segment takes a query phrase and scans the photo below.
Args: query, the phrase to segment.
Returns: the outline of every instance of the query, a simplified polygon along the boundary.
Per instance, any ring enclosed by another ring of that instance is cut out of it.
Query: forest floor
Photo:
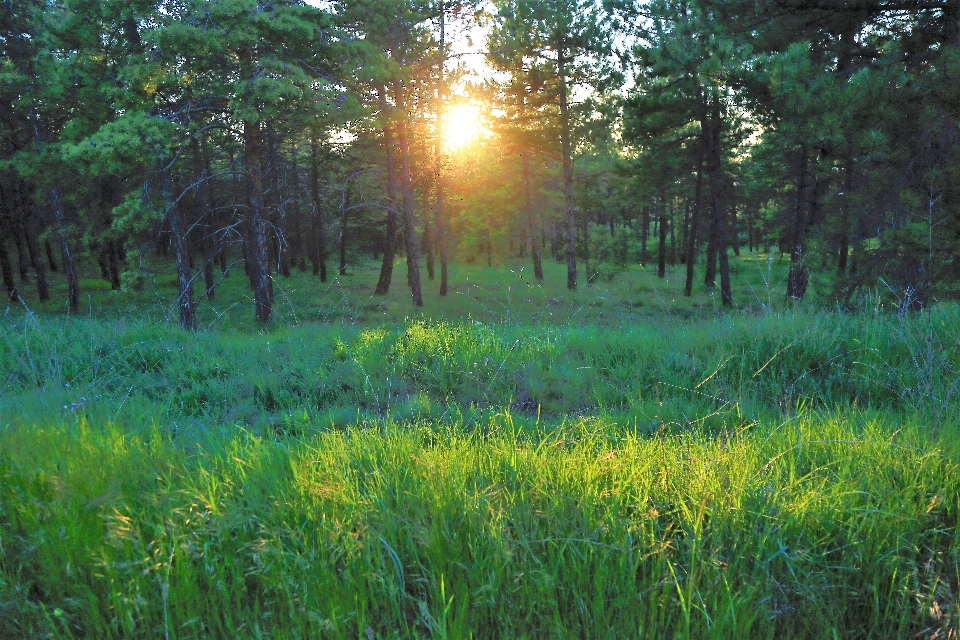
[[[199,332],[176,327],[175,279],[158,270],[139,291],[114,291],[94,277],[83,281],[84,314],[63,314],[63,283],[54,282],[54,302],[7,307],[0,329],[0,637],[23,638],[624,638],[956,638],[960,628],[958,513],[960,506],[960,305],[944,302],[923,313],[899,314],[879,296],[864,296],[856,314],[833,309],[830,282],[813,280],[809,299],[795,309],[782,304],[786,262],[746,253],[732,262],[735,310],[721,309],[717,293],[697,284],[693,298],[682,297],[682,265],[658,279],[652,266],[604,273],[575,292],[565,290],[564,266],[548,262],[546,283],[533,282],[525,261],[451,267],[451,295],[442,300],[426,278],[424,310],[410,305],[403,261],[396,264],[392,293],[374,298],[375,263],[364,263],[327,283],[300,272],[275,280],[275,319],[267,330],[257,328],[242,268],[223,280],[214,301],[199,300]]]

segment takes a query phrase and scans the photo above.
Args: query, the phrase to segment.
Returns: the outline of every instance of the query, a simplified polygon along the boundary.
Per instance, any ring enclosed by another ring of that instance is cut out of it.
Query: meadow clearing
[[[703,288],[683,299],[681,267],[672,267],[664,280],[637,266],[609,273],[572,293],[563,287],[563,266],[549,263],[543,286],[529,278],[522,262],[453,266],[451,295],[442,300],[426,285],[424,309],[414,311],[399,283],[387,297],[371,296],[376,266],[363,263],[325,285],[303,273],[275,280],[275,316],[269,328],[257,328],[242,269],[221,282],[215,301],[199,304],[196,333],[176,327],[176,280],[159,274],[140,291],[111,291],[90,279],[82,315],[31,301],[6,308],[0,327],[0,637],[101,638],[641,638],[957,638],[960,550],[956,535],[960,480],[956,395],[960,378],[960,305],[946,301],[920,313],[901,313],[881,291],[863,297],[855,313],[830,307],[830,283],[814,281],[803,306],[782,303],[786,266],[765,255],[745,255],[732,263],[738,306],[730,312]]]

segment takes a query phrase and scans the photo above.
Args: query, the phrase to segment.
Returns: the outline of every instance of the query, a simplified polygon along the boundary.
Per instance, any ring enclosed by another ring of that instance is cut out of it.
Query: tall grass
[[[0,329],[0,638],[938,638],[957,638],[960,628],[958,387],[960,383],[960,305],[942,304],[920,314],[752,308],[726,316],[673,309],[586,322],[577,301],[545,299],[527,321],[562,307],[567,320],[537,325],[506,316],[485,324],[456,314],[378,322],[376,314],[325,325],[300,320],[253,332],[219,324],[217,330],[187,333],[159,320],[7,314]],[[511,300],[464,293],[463,300],[508,308]],[[628,303],[629,282],[616,300],[595,298],[605,305]]]
[[[486,408],[506,408],[526,416],[615,415],[624,421],[658,429],[664,424],[686,428],[709,415],[737,415],[746,422],[788,415],[799,407],[863,406],[923,412],[932,425],[952,416],[960,369],[960,306],[945,303],[918,317],[800,310],[643,325],[617,330],[595,326],[553,327],[418,320],[378,327],[307,325],[257,334],[238,332],[185,333],[172,326],[145,321],[32,317],[7,323],[0,341],[0,379],[5,387],[0,416],[9,421],[49,413],[49,406],[83,408],[105,418],[135,408],[161,421],[190,419],[205,423],[238,422],[250,426],[294,420],[304,424],[347,424],[361,417],[404,420],[461,416]]]
[[[957,629],[957,515],[960,478],[955,437],[938,437],[914,422],[889,423],[872,411],[808,414],[786,423],[718,438],[697,434],[644,438],[603,420],[575,420],[550,430],[519,431],[506,413],[492,419],[486,432],[464,430],[460,424],[368,425],[301,438],[263,439],[238,429],[227,434],[190,436],[114,423],[92,424],[82,417],[44,428],[9,427],[0,432],[0,505],[3,552],[0,568],[0,635],[7,637],[171,638],[412,637],[505,637],[873,638],[944,637]]]

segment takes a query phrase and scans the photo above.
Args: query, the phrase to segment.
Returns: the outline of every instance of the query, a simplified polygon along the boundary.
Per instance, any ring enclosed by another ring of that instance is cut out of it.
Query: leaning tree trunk
[[[415,212],[407,125],[408,115],[406,111],[406,100],[405,89],[399,80],[394,80],[394,94],[397,107],[400,112],[400,118],[398,124],[398,138],[401,166],[401,191],[403,206],[408,273],[408,280],[410,285],[413,302],[416,307],[423,307],[419,262],[419,251],[417,242]]]
[[[247,255],[250,262],[251,274],[251,282],[254,294],[257,320],[262,324],[266,324],[270,318],[272,310],[272,303],[267,245],[262,170],[262,144],[259,123],[246,121],[243,124],[243,135],[246,169],[249,189],[250,211],[250,245]]]

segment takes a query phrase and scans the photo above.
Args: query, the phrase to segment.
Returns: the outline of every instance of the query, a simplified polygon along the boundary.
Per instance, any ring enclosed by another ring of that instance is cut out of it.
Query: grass
[[[393,287],[386,296],[373,296],[380,264],[362,258],[348,267],[346,276],[332,275],[328,283],[294,269],[290,278],[274,277],[274,327],[286,327],[317,322],[375,326],[418,319],[568,326],[587,324],[618,327],[661,319],[666,315],[679,318],[712,317],[722,312],[718,288],[704,288],[700,264],[693,297],[683,297],[685,265],[668,266],[665,279],[656,278],[656,266],[600,267],[612,280],[598,276],[571,293],[566,287],[566,265],[549,260],[544,263],[545,280],[537,283],[527,260],[501,258],[491,268],[481,264],[450,264],[450,295],[440,298],[437,281],[429,281],[423,268],[424,309],[415,309],[405,284],[406,264],[399,260],[394,269]],[[175,323],[179,317],[175,305],[177,280],[166,263],[145,259],[142,291],[110,291],[108,284],[91,273],[81,280],[81,315],[97,318],[129,317]],[[740,311],[757,312],[783,307],[788,262],[774,255],[745,253],[731,262],[735,301]],[[198,325],[207,330],[248,330],[255,325],[253,298],[241,266],[234,266],[223,279],[217,269],[217,297],[211,302],[201,296],[202,278],[197,280]],[[66,283],[62,278],[53,277],[50,302],[39,303],[31,286],[20,287],[26,303],[6,307],[5,315],[17,317],[29,310],[46,315],[65,313]],[[816,273],[810,283],[809,298],[814,304],[832,306],[832,282]]]
[[[301,275],[277,282],[277,319],[268,329],[256,329],[242,279],[234,276],[200,312],[206,331],[183,333],[169,316],[173,290],[158,285],[147,292],[91,291],[85,317],[70,317],[32,301],[7,311],[0,331],[0,638],[956,638],[960,627],[960,547],[956,538],[960,488],[957,389],[960,379],[960,306],[946,302],[920,314],[891,314],[877,298],[855,314],[828,310],[826,284],[814,289],[816,306],[781,308],[782,265],[746,256],[735,263],[735,291],[756,291],[730,314],[719,310],[707,290],[683,300],[679,270],[664,282],[639,268],[567,293],[555,264],[542,287],[525,281],[522,264],[454,269],[455,294],[443,300],[428,292],[425,312],[413,311],[401,286],[384,299],[369,296],[376,270],[369,264],[319,290],[317,280]]]

